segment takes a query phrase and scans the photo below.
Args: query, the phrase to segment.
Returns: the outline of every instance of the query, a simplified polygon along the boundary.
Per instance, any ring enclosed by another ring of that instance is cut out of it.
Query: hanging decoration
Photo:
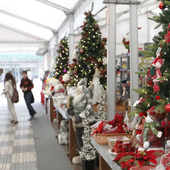
[[[170,40],[170,31],[169,33],[170,23],[168,26],[167,33],[164,37],[165,42],[166,41],[168,47]]]

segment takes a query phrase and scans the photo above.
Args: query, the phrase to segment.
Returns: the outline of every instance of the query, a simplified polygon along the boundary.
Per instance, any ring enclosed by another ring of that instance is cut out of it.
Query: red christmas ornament
[[[143,117],[145,115],[142,113],[143,112],[139,113],[139,117]]]
[[[77,70],[73,70],[73,74],[76,75],[77,75]]]
[[[80,53],[84,53],[84,50],[82,49],[81,48]]]
[[[73,62],[77,62],[77,59],[75,58],[74,57]]]
[[[164,5],[162,1],[159,5],[159,7],[161,10],[164,9]]]
[[[160,88],[157,84],[156,82],[153,87],[154,92],[159,92],[160,90]]]
[[[168,112],[170,112],[170,104],[168,104],[165,106],[165,110]]]
[[[160,96],[156,96],[156,100],[160,100],[162,98]]]

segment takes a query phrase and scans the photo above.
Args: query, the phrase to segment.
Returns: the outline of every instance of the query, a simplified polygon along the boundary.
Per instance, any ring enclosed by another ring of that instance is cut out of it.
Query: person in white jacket
[[[13,95],[14,88],[12,87],[16,87],[16,83],[15,79],[12,74],[8,73],[5,75],[5,77],[4,84],[5,88],[3,93],[1,94],[5,94],[5,96],[7,99],[8,107],[13,119],[11,122],[11,123],[16,124],[18,123],[18,120],[15,109],[14,104],[11,99],[11,98]]]

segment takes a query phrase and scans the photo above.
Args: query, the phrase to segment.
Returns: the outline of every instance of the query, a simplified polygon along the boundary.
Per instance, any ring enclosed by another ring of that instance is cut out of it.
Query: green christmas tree
[[[60,79],[61,81],[61,77],[65,74],[66,74],[69,69],[69,65],[68,67],[69,61],[69,53],[68,40],[65,38],[63,38],[60,42],[58,51],[56,52],[58,52],[58,56],[56,58],[56,63],[54,64],[55,70],[53,74],[53,77],[57,78],[55,79]]]
[[[88,79],[88,84],[89,86],[91,81],[92,81],[96,66],[99,70],[100,76],[100,83],[106,87],[107,79],[106,74],[107,69],[105,65],[103,63],[103,59],[107,54],[105,46],[107,41],[106,37],[102,39],[102,37],[101,32],[99,26],[90,10],[89,12],[85,12],[85,20],[83,25],[81,26],[82,30],[81,34],[82,36],[77,49],[78,51],[78,57],[77,61],[74,61],[78,64],[71,68],[73,73],[71,84],[74,85],[81,79],[85,77],[89,78]]]
[[[160,4],[159,5],[160,11],[160,15],[158,16],[154,16],[153,18],[149,18],[159,24],[157,26],[155,29],[161,26],[162,26],[162,31],[159,32],[158,35],[154,36],[152,45],[148,46],[149,51],[141,51],[145,56],[145,58],[148,58],[155,57],[155,61],[151,64],[149,68],[144,68],[144,72],[139,72],[137,73],[145,78],[145,85],[144,83],[141,89],[135,89],[135,92],[139,93],[141,98],[136,104],[135,109],[135,111],[130,115],[138,114],[141,116],[145,115],[148,111],[148,109],[151,116],[153,113],[166,114],[165,116],[169,117],[170,107],[170,52],[170,34],[169,30],[170,26],[169,21],[170,23],[170,0],[161,0]]]

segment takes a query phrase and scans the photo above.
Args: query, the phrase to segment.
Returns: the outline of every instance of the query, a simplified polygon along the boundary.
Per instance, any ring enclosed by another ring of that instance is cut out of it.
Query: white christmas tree
[[[103,87],[104,86],[100,85],[99,92],[99,98],[98,103],[99,103],[97,107],[98,109],[98,121],[105,121],[106,119],[106,112],[105,108],[107,100],[107,97],[106,92]]]
[[[84,116],[83,117],[82,122],[84,126],[84,133],[82,137],[83,142],[83,146],[79,152],[81,160],[88,160],[86,161],[94,160],[96,157],[96,151],[92,144],[91,143],[91,128],[89,124],[90,124],[88,117],[89,113],[90,114],[88,109],[87,108],[84,112]]]

